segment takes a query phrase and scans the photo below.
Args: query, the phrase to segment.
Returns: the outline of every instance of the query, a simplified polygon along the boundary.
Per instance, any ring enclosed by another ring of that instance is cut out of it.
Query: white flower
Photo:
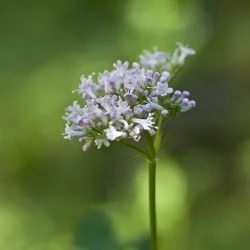
[[[127,121],[122,119],[122,120],[119,121],[124,125],[124,129],[127,130],[130,128],[130,127]]]
[[[195,50],[192,49],[181,43],[177,43],[178,47],[174,52],[172,56],[172,61],[174,64],[178,64],[180,65],[184,64],[185,60],[187,56],[193,55],[195,54]]]
[[[95,140],[95,145],[96,145],[98,149],[100,149],[103,143],[106,147],[107,147],[111,146],[110,145],[109,141],[105,138],[98,138],[96,139]]]
[[[84,152],[88,150],[88,149],[91,145],[92,141],[91,140],[87,140],[82,147],[82,149]]]
[[[104,131],[106,134],[106,136],[108,140],[112,140],[112,141],[120,137],[124,137],[126,134],[125,132],[121,131],[117,131],[115,127],[110,123],[109,126],[109,128],[104,130]]]
[[[157,127],[153,125],[155,124],[154,119],[150,113],[148,117],[146,118],[148,119],[144,119],[134,118],[132,120],[133,122],[138,124],[142,126],[143,129],[148,131],[152,129],[152,128],[156,129]]]
[[[141,137],[140,135],[141,133],[141,129],[138,125],[134,127],[130,133],[130,135],[135,141],[139,141]]]

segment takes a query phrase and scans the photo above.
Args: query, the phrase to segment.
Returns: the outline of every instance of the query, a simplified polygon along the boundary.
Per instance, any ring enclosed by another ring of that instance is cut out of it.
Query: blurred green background
[[[164,50],[173,50],[177,40],[186,43],[197,50],[197,56],[188,59],[184,68],[173,83],[181,89],[189,89],[198,103],[197,108],[170,123],[166,131],[166,143],[159,158],[157,192],[160,250],[219,250],[250,249],[250,69],[250,1],[165,0],[74,0],[14,1],[0,0],[0,25],[1,29],[0,50],[0,220],[0,250],[76,250],[80,249],[93,250],[117,250],[119,245],[127,249],[147,250],[148,215],[147,192],[147,169],[144,161],[129,150],[114,143],[110,148],[96,149],[83,153],[77,140],[70,142],[63,140],[64,123],[62,117],[64,109],[78,96],[70,92],[78,87],[80,75],[109,68],[116,59],[135,61],[142,50],[157,47]]]

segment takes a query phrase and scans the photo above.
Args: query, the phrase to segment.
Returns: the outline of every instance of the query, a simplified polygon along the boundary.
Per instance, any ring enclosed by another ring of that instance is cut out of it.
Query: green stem
[[[149,162],[149,205],[150,223],[151,243],[151,250],[157,250],[157,229],[156,210],[156,186],[156,161],[154,160]]]
[[[148,144],[148,147],[151,159],[148,166],[149,168],[148,173],[149,173],[148,177],[149,185],[149,208],[150,224],[151,244],[151,250],[157,250],[157,229],[156,208],[156,158],[155,160],[156,156],[155,142],[152,137],[149,133],[146,133],[145,136],[146,139]]]
[[[144,135],[148,146],[148,150],[147,151],[139,147],[124,140],[121,140],[122,143],[132,148],[138,152],[144,155],[149,161],[148,179],[149,183],[149,210],[150,224],[151,246],[151,250],[156,250],[158,249],[157,244],[157,228],[156,207],[156,154],[159,148],[160,144],[160,139],[161,135],[159,134],[156,135],[155,140],[153,140],[153,138],[147,131]],[[160,119],[159,124],[161,127],[162,121]]]

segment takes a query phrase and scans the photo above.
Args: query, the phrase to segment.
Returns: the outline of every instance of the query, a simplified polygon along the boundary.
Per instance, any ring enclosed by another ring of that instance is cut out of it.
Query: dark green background
[[[198,105],[196,109],[185,114],[169,124],[166,131],[166,143],[159,158],[157,190],[160,250],[250,250],[250,51],[250,1],[182,0],[109,0],[103,1],[91,0],[17,1],[1,0],[0,7],[0,174],[0,250],[74,250],[83,237],[91,239],[93,230],[81,229],[87,213],[92,216],[86,223],[102,225],[88,209],[94,209],[105,214],[110,224],[105,236],[97,230],[102,236],[101,240],[109,239],[119,244],[134,241],[148,232],[147,169],[143,160],[115,142],[110,148],[96,149],[83,153],[77,141],[63,141],[64,122],[61,118],[65,107],[78,97],[70,92],[78,87],[80,74],[101,71],[110,67],[116,59],[134,61],[143,49],[151,49],[156,46],[161,49],[173,51],[176,41],[187,43],[197,50],[197,56],[188,59],[185,67],[172,84],[178,88],[190,90]],[[116,240],[111,238],[112,230],[116,235]],[[100,235],[94,240],[100,242]]]

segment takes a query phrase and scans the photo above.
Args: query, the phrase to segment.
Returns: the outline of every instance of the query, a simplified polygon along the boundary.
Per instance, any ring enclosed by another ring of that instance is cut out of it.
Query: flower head
[[[154,52],[144,51],[140,57],[140,63],[135,62],[131,65],[127,62],[118,61],[114,63],[112,71],[105,71],[96,75],[92,74],[86,77],[82,76],[78,91],[82,95],[83,105],[78,104],[76,101],[70,106],[66,108],[66,112],[64,118],[66,122],[64,137],[66,139],[70,139],[77,136],[83,144],[83,150],[86,151],[93,143],[100,149],[102,145],[109,146],[111,141],[125,139],[140,140],[141,136],[146,132],[153,136],[156,132],[158,128],[157,123],[160,117],[168,118],[172,118],[181,112],[184,112],[195,107],[195,101],[188,99],[189,93],[188,91],[173,90],[168,83],[171,73],[166,69],[170,59],[175,63],[183,64],[186,56],[191,55],[194,51],[179,44],[178,52],[176,51],[171,55],[165,52],[155,50]]]

